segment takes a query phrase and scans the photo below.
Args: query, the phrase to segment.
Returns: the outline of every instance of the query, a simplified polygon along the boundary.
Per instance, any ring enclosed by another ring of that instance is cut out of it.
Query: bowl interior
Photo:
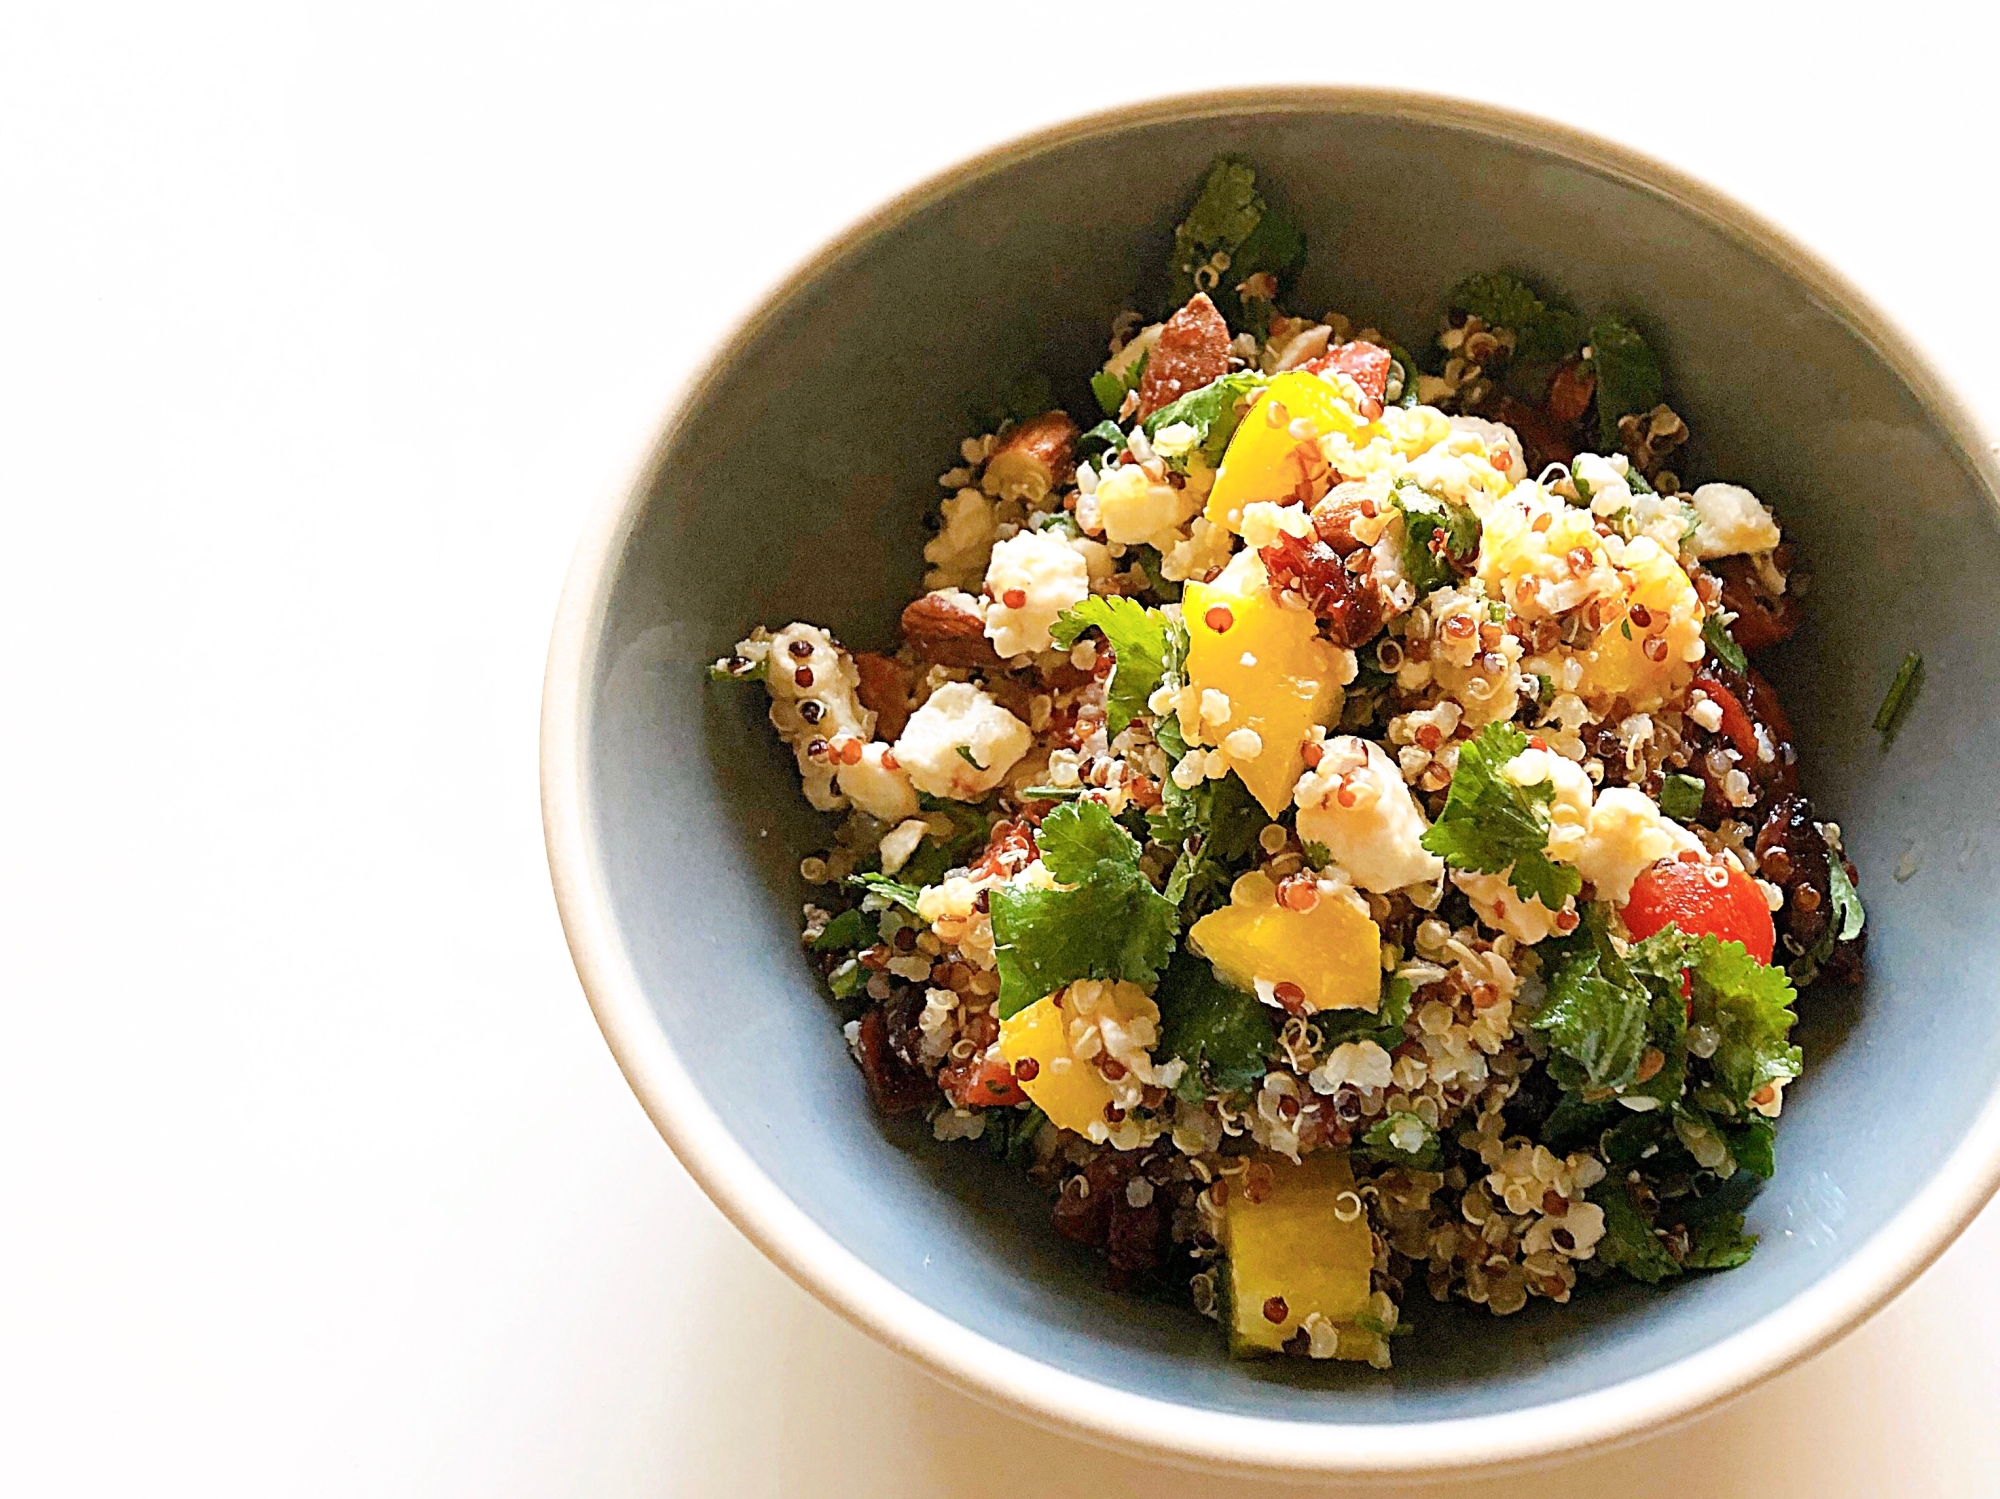
[[[1497,1413],[1594,1390],[1682,1359],[1748,1326],[1846,1262],[1928,1181],[1994,1089],[2000,1069],[1991,902],[1971,897],[1993,878],[2000,761],[1975,751],[2000,682],[2000,543],[1991,498],[1948,433],[1852,326],[1749,244],[1657,192],[1541,147],[1452,124],[1331,108],[1253,109],[1121,125],[987,169],[855,243],[766,312],[695,392],[644,487],[587,675],[588,807],[616,924],[659,1025],[713,1111],[798,1210],[894,1284],[982,1336],[1075,1374],[1171,1402],[1285,1420],[1400,1422]],[[1245,151],[1304,226],[1312,251],[1298,308],[1336,308],[1414,345],[1431,335],[1445,288],[1496,264],[1523,269],[1584,307],[1639,312],[1657,334],[1674,402],[1699,438],[1683,472],[1744,482],[1774,504],[1814,570],[1809,627],[1775,665],[1819,807],[1845,829],[1871,915],[1866,989],[1810,993],[1801,1005],[1808,1074],[1787,1096],[1777,1172],[1750,1215],[1764,1242],[1748,1267],[1655,1292],[1615,1285],[1503,1320],[1411,1295],[1395,1371],[1228,1361],[1213,1326],[1183,1308],[1106,1292],[1089,1259],[1052,1237],[1040,1196],[973,1148],[878,1122],[797,944],[801,855],[826,841],[753,691],[705,683],[702,667],[755,623],[813,619],[859,647],[891,642],[897,607],[918,589],[924,522],[971,419],[1016,371],[1046,371],[1073,412],[1093,411],[1086,384],[1114,313],[1155,288],[1172,224],[1205,163],[1219,150]],[[1881,750],[1868,722],[1899,658],[1922,650],[1932,687],[1892,751]]]

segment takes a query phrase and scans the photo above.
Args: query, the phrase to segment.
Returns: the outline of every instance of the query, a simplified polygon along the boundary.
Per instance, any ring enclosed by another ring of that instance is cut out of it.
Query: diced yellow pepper
[[[1687,572],[1650,537],[1638,537],[1626,545],[1623,562],[1630,583],[1626,606],[1642,606],[1647,612],[1647,627],[1633,626],[1629,618],[1601,630],[1583,657],[1583,674],[1578,690],[1588,703],[1603,703],[1622,695],[1632,713],[1652,712],[1678,694],[1693,676],[1694,664],[1687,659],[1700,638],[1702,608]],[[1657,661],[1644,653],[1651,636],[1660,636],[1666,644]]]
[[[1064,1014],[1050,995],[1002,1020],[999,1041],[1001,1055],[1012,1065],[1030,1057],[1037,1064],[1034,1078],[1021,1080],[1017,1067],[1016,1078],[1025,1093],[1058,1127],[1088,1135],[1092,1123],[1103,1123],[1106,1107],[1115,1101],[1111,1087],[1094,1064],[1074,1058],[1070,1048]]]
[[[1303,1009],[1310,1012],[1334,1009],[1377,1010],[1380,1001],[1381,935],[1378,926],[1343,895],[1322,896],[1310,910],[1298,911],[1277,904],[1275,884],[1264,874],[1253,871],[1240,877],[1232,888],[1230,904],[1199,919],[1189,931],[1191,950],[1209,961],[1224,978],[1248,992],[1258,980],[1296,985],[1303,993]]]
[[[1371,1234],[1345,1150],[1324,1149],[1304,1155],[1298,1165],[1278,1156],[1258,1158],[1271,1172],[1271,1190],[1253,1203],[1241,1177],[1231,1181],[1222,1216],[1222,1244],[1227,1256],[1227,1305],[1231,1352],[1248,1358],[1278,1351],[1315,1312],[1334,1325],[1348,1324],[1368,1307],[1374,1258]],[[1366,1358],[1375,1340],[1342,1329],[1339,1358]]]
[[[1283,502],[1294,499],[1310,505],[1331,487],[1330,471],[1315,442],[1292,436],[1291,423],[1303,417],[1321,434],[1336,432],[1351,436],[1367,426],[1333,382],[1299,369],[1279,375],[1258,396],[1241,421],[1228,446],[1204,513],[1211,524],[1239,531],[1243,508],[1255,501]]]
[[[1212,584],[1187,583],[1183,596],[1183,615],[1190,641],[1185,671],[1196,695],[1194,713],[1182,713],[1181,726],[1187,740],[1222,745],[1232,766],[1268,814],[1274,817],[1289,805],[1304,764],[1304,746],[1314,725],[1336,721],[1343,699],[1342,687],[1355,672],[1351,655],[1319,637],[1313,614],[1280,606],[1256,552],[1240,551]],[[1226,696],[1231,707],[1227,720],[1220,724],[1200,718],[1199,695],[1210,688]],[[1258,754],[1244,759],[1229,750],[1225,740],[1236,729],[1250,729],[1257,737]]]

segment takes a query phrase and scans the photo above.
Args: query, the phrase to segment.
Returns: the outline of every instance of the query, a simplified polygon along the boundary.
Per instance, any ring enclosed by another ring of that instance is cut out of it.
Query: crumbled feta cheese
[[[1634,878],[1658,861],[1684,851],[1703,852],[1703,846],[1693,834],[1661,813],[1656,803],[1636,788],[1616,787],[1599,793],[1590,813],[1588,828],[1570,859],[1581,875],[1595,886],[1597,898],[1621,905],[1628,899]]]
[[[1266,501],[1255,501],[1244,507],[1241,524],[1241,532],[1246,546],[1260,550],[1273,545],[1281,534],[1301,538],[1309,536],[1313,530],[1311,518],[1304,507],[1296,504],[1280,505]]]
[[[894,748],[895,757],[918,790],[936,796],[971,801],[993,789],[1029,748],[1032,736],[1027,726],[978,688],[966,683],[945,683],[911,717]]]
[[[775,729],[793,746],[806,798],[817,811],[840,810],[847,804],[835,787],[833,765],[814,761],[807,752],[814,743],[829,743],[846,735],[866,741],[873,735],[875,715],[863,708],[858,699],[859,675],[851,656],[823,628],[795,622],[769,638],[765,680],[771,699],[769,718]],[[814,708],[801,711],[809,700]]]
[[[983,574],[996,536],[993,502],[976,488],[968,487],[942,502],[943,525],[937,536],[924,545],[924,558],[931,566],[925,577],[926,589],[975,587]]]
[[[1526,478],[1524,450],[1517,433],[1508,425],[1468,415],[1450,415],[1448,419],[1452,432],[1469,434],[1478,438],[1482,444],[1489,461],[1505,478],[1517,484]]]
[[[1520,942],[1531,945],[1545,939],[1557,931],[1556,918],[1560,913],[1549,909],[1538,900],[1525,899],[1510,884],[1506,873],[1487,874],[1456,870],[1451,877],[1453,883],[1465,894],[1479,917],[1486,925],[1510,935]],[[1573,902],[1566,901],[1562,910],[1573,910]]]
[[[1090,592],[1087,559],[1059,533],[1025,531],[993,546],[985,578],[985,591],[989,599],[985,630],[999,656],[1009,658],[1050,649],[1052,625],[1063,611],[1082,601]]]
[[[861,760],[854,765],[842,764],[837,773],[838,788],[862,811],[886,823],[895,823],[915,816],[919,808],[917,794],[907,774],[898,765],[884,764],[890,747],[878,742],[863,746]]]
[[[1164,553],[1179,543],[1178,531],[1196,512],[1199,502],[1186,490],[1153,481],[1139,465],[1125,465],[1101,477],[1094,496],[1097,519],[1108,542],[1125,545],[1153,545]]]
[[[1442,860],[1422,847],[1420,840],[1429,827],[1397,765],[1378,744],[1352,736],[1340,736],[1327,742],[1318,766],[1302,775],[1294,790],[1299,837],[1304,841],[1323,844],[1343,871],[1358,887],[1378,893],[1436,881],[1443,871]]]
[[[883,837],[880,847],[882,873],[893,876],[907,863],[929,831],[927,821],[918,817],[912,817],[898,825]]]
[[[1697,488],[1689,498],[1698,520],[1693,542],[1694,555],[1701,560],[1768,551],[1781,542],[1780,528],[1767,508],[1747,488],[1727,483],[1708,483]]]

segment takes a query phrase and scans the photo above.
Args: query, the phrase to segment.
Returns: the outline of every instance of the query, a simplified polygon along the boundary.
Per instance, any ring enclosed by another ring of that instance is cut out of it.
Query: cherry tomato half
[[[1632,939],[1641,941],[1672,924],[1687,936],[1712,934],[1722,940],[1740,942],[1753,958],[1768,965],[1775,950],[1775,932],[1771,914],[1756,883],[1740,871],[1726,864],[1669,860],[1654,865],[1635,880],[1623,916]]]

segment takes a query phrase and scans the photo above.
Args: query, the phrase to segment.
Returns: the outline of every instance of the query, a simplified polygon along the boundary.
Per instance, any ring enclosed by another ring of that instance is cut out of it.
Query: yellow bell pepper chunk
[[[1058,1127],[1089,1135],[1092,1123],[1104,1123],[1106,1107],[1116,1101],[1111,1087],[1094,1064],[1072,1056],[1063,1012],[1049,995],[1002,1021],[999,1040],[1001,1054],[1011,1066],[1031,1057],[1037,1065],[1033,1079],[1016,1078],[1025,1093]]]
[[[1262,873],[1253,871],[1240,877],[1232,888],[1230,904],[1203,917],[1189,930],[1191,950],[1209,961],[1226,980],[1249,992],[1258,980],[1296,985],[1304,993],[1303,1008],[1310,1012],[1334,1009],[1378,1010],[1380,1000],[1381,936],[1378,926],[1344,895],[1322,895],[1309,911],[1297,911],[1277,904],[1275,884]]]
[[[1702,607],[1687,573],[1650,537],[1638,537],[1626,545],[1622,562],[1630,581],[1625,605],[1645,608],[1649,623],[1643,628],[1623,620],[1600,631],[1583,657],[1583,674],[1578,691],[1589,703],[1605,703],[1622,695],[1632,713],[1651,712],[1679,694],[1692,677],[1700,654]],[[1657,661],[1645,654],[1645,644],[1652,635],[1664,638],[1665,651]]]
[[[1347,1324],[1369,1307],[1373,1252],[1371,1234],[1345,1150],[1324,1149],[1306,1154],[1297,1165],[1277,1155],[1258,1159],[1271,1170],[1271,1190],[1253,1203],[1241,1177],[1231,1181],[1222,1216],[1222,1244],[1227,1256],[1227,1304],[1231,1351],[1241,1357],[1277,1352],[1315,1312],[1333,1325]],[[1366,1358],[1375,1340],[1341,1330],[1339,1358]]]
[[[1349,404],[1338,385],[1315,374],[1300,370],[1279,375],[1262,391],[1242,419],[1227,448],[1204,513],[1211,524],[1239,531],[1243,508],[1254,501],[1284,502],[1295,499],[1310,506],[1331,487],[1331,472],[1315,441],[1293,437],[1290,423],[1304,417],[1321,434],[1336,432],[1351,436],[1368,425]]]
[[[1319,637],[1313,614],[1280,606],[1257,553],[1240,551],[1212,584],[1187,583],[1183,596],[1183,614],[1190,641],[1185,670],[1195,695],[1192,711],[1182,711],[1181,726],[1187,741],[1218,745],[1268,815],[1275,817],[1291,803],[1294,788],[1304,768],[1303,747],[1314,725],[1336,722],[1343,699],[1342,687],[1355,676],[1354,656]],[[1201,717],[1201,693],[1212,689],[1227,698],[1231,710],[1221,723]],[[1257,754],[1240,757],[1228,743],[1231,734],[1241,728],[1254,732]]]

